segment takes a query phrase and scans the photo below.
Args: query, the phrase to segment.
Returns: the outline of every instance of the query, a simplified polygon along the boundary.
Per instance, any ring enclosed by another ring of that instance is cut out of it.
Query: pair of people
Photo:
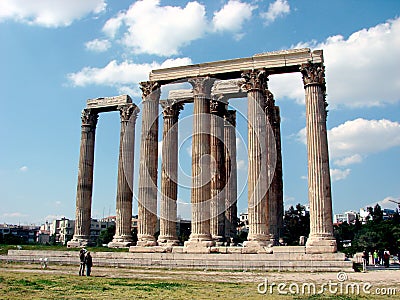
[[[79,276],[84,276],[85,270],[86,267],[86,276],[90,276],[91,272],[91,269],[93,265],[92,258],[91,254],[84,248],[80,250],[79,258],[80,256],[80,263]]]

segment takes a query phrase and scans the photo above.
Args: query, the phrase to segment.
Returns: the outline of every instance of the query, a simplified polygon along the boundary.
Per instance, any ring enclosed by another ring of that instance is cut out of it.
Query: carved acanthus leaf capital
[[[143,101],[151,100],[156,101],[158,101],[161,93],[161,89],[159,83],[157,82],[151,81],[148,81],[144,82],[140,82],[140,88],[142,91],[142,97]]]
[[[184,103],[180,102],[176,102],[167,100],[168,101],[160,101],[160,103],[163,109],[163,117],[166,118],[171,118],[178,119],[180,111],[183,109]]]
[[[219,100],[214,99],[210,101],[210,111],[212,114],[216,114],[222,117],[224,114],[227,103]]]
[[[302,74],[304,86],[312,84],[317,85],[321,85],[325,90],[325,69],[323,65],[319,64],[308,63],[306,64],[302,64],[300,68],[300,70]]]
[[[205,77],[197,77],[191,78],[187,81],[192,85],[194,95],[203,95],[209,98],[211,94],[211,90],[216,79],[207,76]]]
[[[84,109],[81,114],[82,126],[88,126],[94,128],[96,127],[98,119],[98,113],[91,109]]]
[[[225,113],[225,122],[230,124],[225,124],[227,125],[236,127],[236,110],[227,110]]]
[[[131,121],[136,122],[137,116],[140,110],[139,109],[135,104],[131,103],[132,104],[125,105],[121,105],[117,108],[120,112],[120,114],[121,122],[126,121],[124,122]]]
[[[252,71],[247,71],[243,72],[241,76],[244,80],[241,84],[241,88],[246,91],[248,92],[252,90],[258,90],[263,91],[267,89],[268,87],[267,83],[268,79],[268,75],[265,70],[250,70]]]

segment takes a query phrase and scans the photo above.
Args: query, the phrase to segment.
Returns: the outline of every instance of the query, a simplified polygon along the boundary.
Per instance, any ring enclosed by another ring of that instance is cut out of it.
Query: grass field
[[[258,281],[252,282],[245,281],[227,282],[221,282],[210,276],[201,277],[196,280],[190,278],[190,272],[196,272],[185,270],[179,271],[157,270],[159,271],[139,269],[129,271],[140,274],[134,278],[118,277],[122,269],[102,268],[102,272],[98,271],[96,276],[90,277],[81,277],[76,275],[78,269],[74,266],[54,266],[43,271],[38,265],[0,264],[0,299],[126,299],[233,299],[237,300],[244,299],[337,299],[345,300],[356,299],[388,299],[388,296],[361,296],[331,295],[327,292],[323,295],[304,296],[280,295],[275,290],[275,294],[258,294],[257,289]],[[239,274],[234,275],[246,277],[247,273]],[[159,273],[165,273],[163,278],[158,277]],[[233,274],[226,272],[227,279]],[[399,299],[398,295],[390,297]],[[226,276],[222,273],[218,276]]]

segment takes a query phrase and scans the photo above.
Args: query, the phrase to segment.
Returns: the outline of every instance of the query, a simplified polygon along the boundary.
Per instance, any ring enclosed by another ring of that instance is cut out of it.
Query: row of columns
[[[134,153],[135,131],[135,124],[139,110],[135,104],[131,103],[118,106],[117,109],[120,113],[121,122],[119,155],[118,166],[118,175],[116,203],[116,232],[110,245],[112,247],[125,247],[132,244],[131,223],[132,216],[133,178]],[[99,110],[95,109],[83,109],[82,116],[80,154],[78,174],[78,178],[76,204],[76,219],[73,239],[67,243],[69,247],[78,247],[90,244],[91,208],[93,184],[94,153],[95,147],[95,134],[98,118]]]
[[[235,139],[231,129],[233,122],[224,127],[222,115],[228,120],[234,113],[224,113],[225,105],[219,101],[210,102],[214,79],[207,77],[198,77],[187,80],[192,84],[194,105],[192,151],[192,186],[191,193],[192,215],[192,232],[189,239],[184,245],[188,248],[209,247],[225,237],[233,234],[234,216],[236,219],[236,182],[233,178],[236,174],[234,150],[226,154]],[[242,87],[248,94],[248,202],[249,234],[245,247],[261,248],[270,245],[273,237],[279,234],[279,216],[273,212],[281,211],[282,173],[279,133],[279,110],[269,97],[267,84],[268,74],[263,70],[253,70],[242,73],[244,82]],[[336,245],[333,237],[332,210],[326,127],[326,109],[324,71],[323,66],[309,63],[301,66],[306,98],[306,116],[310,213],[310,236],[307,243],[307,252],[336,252]],[[158,123],[160,88],[159,83],[148,81],[140,84],[143,94],[143,107],[138,200],[138,246],[153,246],[158,244],[155,239],[157,204]],[[163,106],[164,119],[161,210],[159,244],[177,244],[176,227],[177,169],[177,121],[181,106],[175,104]],[[97,112],[86,109],[82,116],[82,133],[78,180],[76,222],[74,237],[70,244],[85,244],[90,234],[90,217],[93,170],[95,130],[97,121]],[[120,146],[120,158],[118,176],[117,207],[117,230],[112,243],[126,245],[130,243],[130,227],[132,207],[132,191],[122,158],[126,155],[126,161],[133,166],[133,152],[134,130],[131,135],[132,140],[123,141],[127,128],[134,128],[135,121],[123,121],[123,116],[128,115],[130,110],[121,108],[121,145],[128,144],[132,152],[128,150],[122,155],[124,147]],[[270,151],[272,142],[279,146],[275,159]]]

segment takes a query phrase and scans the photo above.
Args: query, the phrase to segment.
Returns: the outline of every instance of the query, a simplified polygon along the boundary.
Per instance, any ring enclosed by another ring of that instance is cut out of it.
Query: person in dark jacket
[[[93,265],[91,253],[90,255],[90,251],[89,253],[88,251],[85,257],[86,271],[86,276],[90,276],[91,272],[91,269]]]
[[[84,276],[85,268],[85,255],[86,251],[85,249],[81,249],[80,252],[79,256],[80,258],[80,263],[79,276]]]

